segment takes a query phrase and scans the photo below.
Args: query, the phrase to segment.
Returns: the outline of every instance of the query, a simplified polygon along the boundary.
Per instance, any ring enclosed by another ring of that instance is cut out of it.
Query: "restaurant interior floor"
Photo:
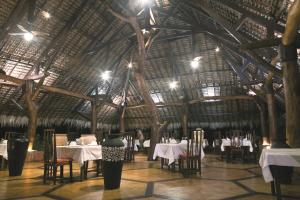
[[[261,170],[259,166],[254,164],[230,164],[220,160],[218,156],[208,155],[203,159],[202,175],[189,178],[185,178],[178,172],[170,172],[168,169],[160,170],[160,162],[147,162],[145,156],[140,154],[136,158],[135,162],[125,164],[123,170],[121,188],[117,190],[103,190],[103,177],[95,177],[94,173],[90,171],[88,180],[81,182],[75,180],[72,184],[65,180],[63,184],[53,185],[51,181],[45,185],[42,181],[42,173],[43,175],[42,163],[26,163],[25,168],[21,177],[9,177],[7,171],[0,171],[0,199],[32,199],[36,200],[51,199],[89,199],[173,199],[241,199],[245,200],[252,199],[263,199],[261,200],[276,199],[270,193],[270,184],[266,184],[261,175]],[[282,191],[285,199],[300,199],[300,175],[298,170],[294,176],[294,183],[288,186],[282,185]],[[74,176],[79,176],[79,171],[78,165],[74,164]],[[69,170],[65,169],[65,174]]]

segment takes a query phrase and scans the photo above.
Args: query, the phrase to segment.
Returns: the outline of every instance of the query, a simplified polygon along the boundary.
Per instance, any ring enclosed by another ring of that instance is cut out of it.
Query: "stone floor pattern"
[[[81,182],[79,180],[69,183],[67,179],[62,183],[55,185],[50,181],[44,185],[42,181],[43,168],[41,163],[27,163],[21,177],[9,177],[7,171],[0,171],[0,199],[47,200],[56,199],[60,200],[75,199],[126,199],[130,200],[137,199],[184,199],[188,200],[195,199],[199,199],[203,200],[210,199],[236,199],[247,200],[251,199],[260,200],[276,199],[270,193],[270,184],[266,184],[261,175],[261,170],[259,166],[255,164],[247,164],[227,163],[224,161],[220,161],[219,157],[212,155],[206,156],[202,164],[202,175],[193,176],[192,178],[184,178],[180,172],[172,172],[166,169],[160,169],[160,162],[147,162],[145,156],[137,155],[135,162],[125,164],[123,170],[121,188],[117,190],[103,190],[103,177],[95,177],[95,173],[90,171],[88,180]],[[282,188],[284,199],[300,199],[300,179],[299,172],[295,172],[293,184],[288,186],[283,185]],[[74,165],[74,177],[79,176],[79,169],[76,163]],[[67,178],[68,168],[65,168],[65,177]]]

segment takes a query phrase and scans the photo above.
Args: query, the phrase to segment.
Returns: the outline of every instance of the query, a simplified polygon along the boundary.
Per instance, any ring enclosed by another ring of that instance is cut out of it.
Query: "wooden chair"
[[[51,129],[45,129],[44,132],[44,172],[43,181],[45,185],[47,179],[51,178],[53,179],[53,183],[56,184],[57,174],[57,168],[60,167],[60,177],[62,183],[63,177],[63,173],[64,165],[69,165],[70,173],[70,181],[72,181],[72,159],[57,159],[56,142],[56,137],[55,130]]]
[[[202,145],[202,141],[201,132],[198,132],[197,130],[197,134],[192,134],[192,135],[189,140],[188,138],[187,146],[187,150],[185,154],[184,155],[180,155],[179,164],[179,168],[181,172],[185,175],[190,176],[188,175],[194,174],[198,172],[201,176],[201,163]]]
[[[127,142],[127,144],[125,146],[125,152],[124,161],[134,161],[134,147],[135,143],[134,138],[134,134],[130,133],[126,133],[128,134],[125,134],[124,138]]]
[[[228,149],[230,150],[230,161],[234,161],[234,159],[239,158],[243,163],[245,160],[245,156],[247,151],[249,151],[249,148],[245,146],[243,146],[243,138],[238,136],[233,138],[231,145]],[[236,142],[236,137],[237,139],[237,141]]]

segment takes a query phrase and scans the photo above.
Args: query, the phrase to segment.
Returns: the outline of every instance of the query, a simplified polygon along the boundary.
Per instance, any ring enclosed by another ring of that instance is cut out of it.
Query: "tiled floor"
[[[21,177],[9,177],[7,171],[0,171],[0,199],[48,200],[53,199],[86,199],[90,200],[95,199],[168,199],[199,199],[203,200],[210,199],[219,199],[264,200],[275,199],[270,193],[270,185],[265,183],[261,176],[260,168],[254,164],[234,164],[220,161],[217,156],[211,155],[207,155],[203,161],[202,176],[195,176],[191,178],[185,178],[179,173],[160,169],[160,162],[147,162],[145,156],[137,155],[135,163],[128,163],[124,165],[122,177],[121,188],[117,190],[103,190],[103,177],[96,177],[93,172],[89,172],[89,179],[82,182],[76,181],[69,183],[67,179],[63,185],[59,183],[54,186],[51,181],[45,185],[42,182],[42,173],[43,175],[42,163],[27,163]],[[282,188],[284,199],[300,199],[300,179],[299,172],[296,171],[293,184],[288,186],[283,185]],[[79,170],[75,163],[74,176],[79,176]],[[65,170],[67,176],[68,169]]]

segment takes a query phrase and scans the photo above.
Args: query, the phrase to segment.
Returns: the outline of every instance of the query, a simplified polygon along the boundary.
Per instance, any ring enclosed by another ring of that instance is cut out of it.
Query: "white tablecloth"
[[[0,144],[0,155],[4,157],[3,158],[7,160],[8,157],[7,152],[7,144]]]
[[[144,148],[150,148],[150,140],[145,140],[143,144]]]
[[[300,167],[300,148],[296,148],[294,149],[263,149],[263,150],[260,157],[259,163],[262,169],[262,173],[265,181],[269,182],[273,181],[273,177],[270,170],[269,166],[272,165],[283,166]]]
[[[125,147],[127,147],[127,141],[128,140],[124,139],[122,141]],[[138,148],[136,143],[134,143],[134,151],[138,151]]]
[[[231,141],[226,139],[222,139],[221,150],[221,151],[225,151],[225,148],[223,147],[227,146],[231,146]],[[250,140],[243,140],[243,142],[242,146],[249,146],[249,151],[252,152],[253,152],[253,148],[252,144]]]
[[[85,161],[91,160],[95,160],[102,159],[102,155],[101,146],[99,145],[76,145],[74,146],[57,146],[57,158],[71,158],[79,163],[80,167],[81,166],[83,165]]]
[[[174,159],[179,159],[180,155],[184,155],[186,153],[187,149],[187,144],[181,143],[177,144],[165,143],[160,143],[156,144],[153,156],[153,159],[157,158],[155,157],[160,157],[165,158],[169,160],[169,165],[173,163],[176,160]],[[201,159],[205,158],[204,157],[204,152],[202,148],[201,149]]]
[[[203,148],[207,147],[208,146],[209,146],[208,140],[206,139],[204,139],[203,142]]]

